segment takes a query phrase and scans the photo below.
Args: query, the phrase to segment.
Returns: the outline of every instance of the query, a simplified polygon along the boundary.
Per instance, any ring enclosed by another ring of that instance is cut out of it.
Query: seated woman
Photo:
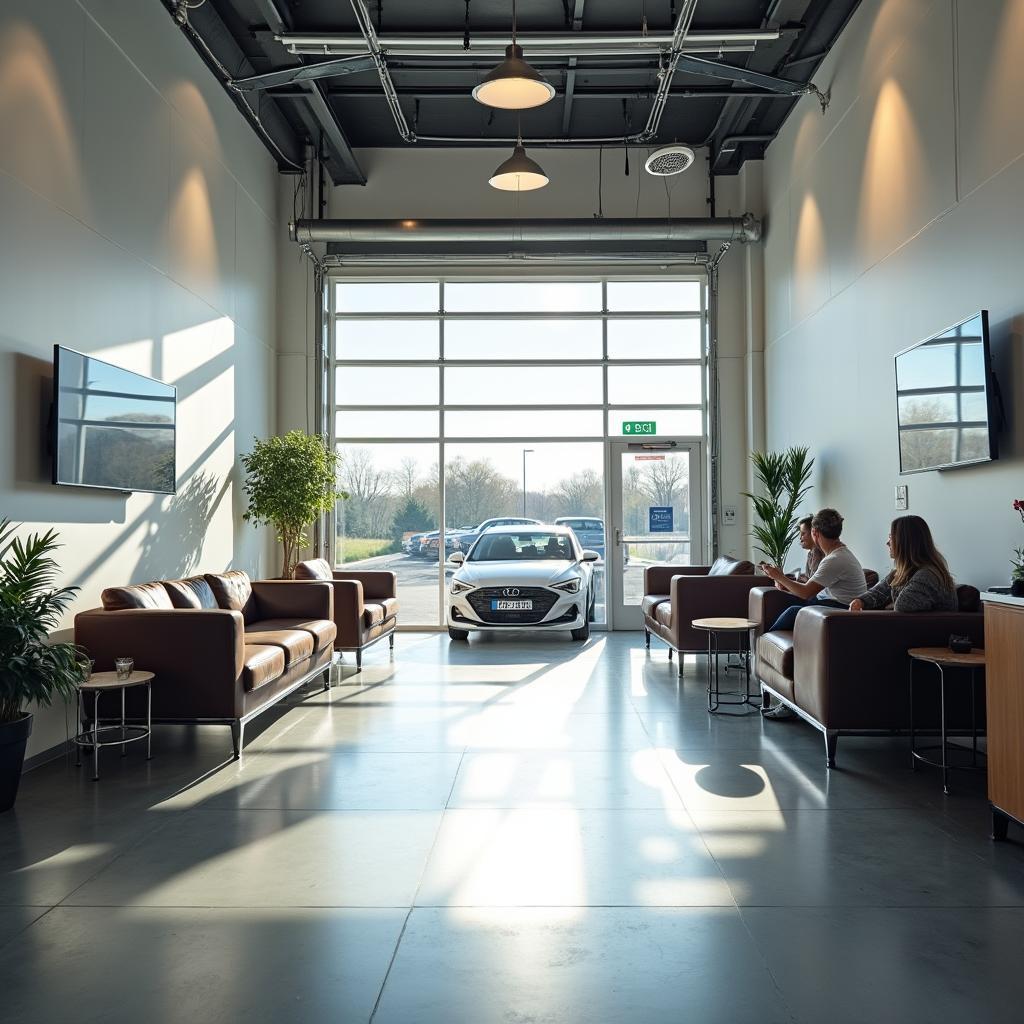
[[[898,612],[955,611],[957,607],[956,587],[944,557],[937,551],[929,528],[925,520],[915,515],[908,515],[894,519],[887,542],[894,565],[893,571],[849,606],[851,611],[876,610],[890,608]]]

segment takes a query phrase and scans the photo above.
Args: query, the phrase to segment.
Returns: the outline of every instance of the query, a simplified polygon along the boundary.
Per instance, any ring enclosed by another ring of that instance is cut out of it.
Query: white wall
[[[818,86],[832,88],[832,102],[824,117],[809,104],[798,109],[768,151],[765,169],[767,228],[765,263],[767,432],[770,447],[809,443],[818,461],[813,504],[838,506],[847,517],[847,539],[866,564],[882,567],[895,483],[909,484],[910,511],[926,517],[959,579],[981,586],[1008,580],[1010,550],[1024,542],[1024,529],[1010,508],[1012,499],[1024,496],[1024,291],[1019,270],[1024,263],[1024,121],[1024,0],[865,0],[816,77]],[[893,355],[982,307],[990,311],[997,367],[1011,422],[1002,436],[1001,461],[980,467],[899,477]]]
[[[267,538],[242,522],[237,454],[275,428],[276,170],[265,150],[159,3],[133,0],[6,0],[0,8],[0,411],[0,514],[25,523],[24,532],[52,527],[60,531],[63,583],[82,587],[73,611],[96,606],[104,586],[238,566],[259,574],[270,569]],[[55,342],[175,384],[178,389],[177,495],[167,498],[52,487],[43,436]],[[29,756],[64,741],[64,711],[55,708],[37,715]]]
[[[606,217],[701,217],[709,215],[706,158],[701,152],[691,169],[677,178],[657,179],[641,170],[649,149],[632,149],[629,176],[625,175],[622,148],[604,150],[602,200],[598,196],[599,150],[582,149],[530,151],[552,180],[543,190],[517,195],[495,191],[486,180],[507,153],[497,149],[437,149],[410,147],[355,151],[368,180],[367,186],[340,186],[330,191],[327,216],[339,218],[591,218],[601,210]],[[721,530],[721,548],[732,554],[748,551],[746,508],[740,492],[747,488],[747,399],[751,329],[747,314],[747,291],[752,257],[756,292],[760,293],[761,271],[757,246],[736,245],[725,257],[721,269],[720,342],[723,411],[722,502],[740,509],[740,521]],[[279,430],[307,426],[306,390],[312,393],[312,311],[308,303],[308,269],[294,244],[283,242],[278,255],[281,278]],[[761,212],[760,164],[740,176],[717,179],[716,214],[722,216]],[[292,185],[282,184],[281,207],[291,209]],[[756,350],[762,348],[759,314],[754,328]],[[760,431],[759,409],[755,419]]]

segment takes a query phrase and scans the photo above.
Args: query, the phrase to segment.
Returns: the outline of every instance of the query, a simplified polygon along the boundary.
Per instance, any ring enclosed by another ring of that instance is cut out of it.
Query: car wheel
[[[586,621],[583,627],[571,630],[571,636],[573,641],[585,641],[589,639],[590,635],[590,625],[589,621]]]
[[[468,641],[469,636],[469,632],[466,630],[459,629],[449,626],[448,630],[451,641]]]

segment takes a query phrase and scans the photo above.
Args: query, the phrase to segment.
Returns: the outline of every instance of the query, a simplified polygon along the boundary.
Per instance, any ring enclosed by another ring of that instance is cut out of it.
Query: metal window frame
[[[610,522],[609,462],[612,443],[624,438],[608,433],[609,413],[632,410],[644,402],[608,402],[609,367],[699,366],[701,402],[697,403],[651,403],[651,409],[701,412],[703,429],[701,435],[673,435],[672,440],[698,445],[702,502],[709,503],[707,455],[709,450],[710,404],[708,373],[712,356],[709,323],[709,274],[702,270],[655,276],[641,273],[561,274],[554,268],[528,274],[484,272],[437,275],[388,273],[351,276],[338,267],[324,273],[325,343],[321,363],[325,394],[326,430],[333,448],[339,445],[436,445],[438,460],[438,508],[441,537],[445,528],[445,458],[447,445],[496,444],[602,444],[606,523]],[[447,359],[445,349],[446,321],[477,321],[597,320],[601,322],[601,357],[589,359],[507,359],[495,360]],[[602,402],[578,404],[448,404],[445,398],[445,367],[481,368],[524,367],[541,370],[552,367],[600,367],[602,382]],[[445,283],[601,283],[601,310],[534,312],[530,311],[450,312],[445,310]],[[381,321],[436,321],[438,325],[438,357],[434,359],[337,359],[337,326],[346,321]],[[603,432],[599,435],[545,436],[448,436],[444,417],[448,411],[501,413],[516,411],[601,411]],[[347,368],[391,369],[402,367],[438,368],[438,402],[422,405],[340,404],[337,400],[337,370]],[[617,320],[647,320],[699,321],[701,352],[700,358],[654,359],[611,358],[608,354],[608,323]],[[439,310],[410,312],[376,311],[338,312],[336,284],[357,282],[379,284],[437,283]],[[700,308],[696,310],[665,312],[608,310],[608,282],[698,283]],[[438,413],[437,436],[383,437],[339,436],[336,432],[336,412],[393,413],[400,410]],[[445,628],[445,591],[444,558],[438,558],[438,624],[408,624],[397,627],[404,632],[441,631]],[[335,508],[326,519],[323,551],[333,564],[337,525]],[[606,621],[594,630],[612,630],[610,583],[606,578]],[[709,530],[710,510],[703,508],[704,532]],[[702,548],[709,538],[701,537]]]

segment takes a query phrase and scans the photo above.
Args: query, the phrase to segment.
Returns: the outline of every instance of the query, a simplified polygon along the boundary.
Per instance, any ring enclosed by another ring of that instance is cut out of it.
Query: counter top
[[[1024,597],[1015,597],[1009,594],[986,592],[982,592],[980,596],[983,602],[994,603],[1024,607]]]

